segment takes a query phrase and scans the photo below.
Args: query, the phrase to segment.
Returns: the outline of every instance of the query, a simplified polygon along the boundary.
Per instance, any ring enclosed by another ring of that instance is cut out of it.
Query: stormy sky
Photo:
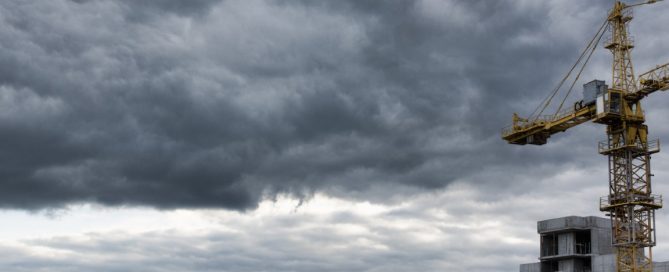
[[[556,136],[545,146],[511,146],[500,140],[499,131],[510,122],[513,111],[527,116],[558,83],[601,24],[614,1],[444,0],[384,1],[350,0],[327,1],[213,0],[8,0],[0,2],[0,203],[4,231],[0,231],[0,271],[517,271],[518,264],[535,261],[539,252],[535,221],[565,215],[598,215],[598,197],[607,193],[606,158],[596,153],[596,143],[605,138],[604,127],[588,123]],[[669,61],[668,2],[637,8],[631,28],[636,44],[633,54],[637,74]],[[645,102],[651,138],[669,139],[667,95],[659,92]],[[610,53],[599,46],[570,99],[579,99],[582,84],[595,78],[611,81]],[[660,153],[653,159],[655,193],[668,194],[669,157]],[[658,259],[669,259],[669,213],[658,211]]]

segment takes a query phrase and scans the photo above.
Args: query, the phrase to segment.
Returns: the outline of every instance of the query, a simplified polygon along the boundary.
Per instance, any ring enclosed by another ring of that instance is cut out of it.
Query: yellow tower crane
[[[502,130],[502,138],[512,144],[523,145],[527,144],[544,145],[550,136],[591,120],[595,123],[606,125],[607,139],[598,144],[599,153],[608,157],[609,165],[609,194],[600,199],[600,210],[607,213],[611,220],[612,234],[612,243],[616,250],[616,271],[652,272],[652,247],[656,245],[655,210],[662,208],[662,197],[651,192],[650,155],[660,151],[659,140],[648,140],[648,130],[641,101],[653,92],[669,90],[669,63],[657,67],[635,78],[631,57],[631,51],[634,47],[632,38],[629,34],[628,27],[632,18],[632,7],[655,3],[659,0],[650,0],[645,2],[631,5],[616,1],[613,8],[595,36],[590,42],[577,61],[558,86],[542,103],[529,118],[522,118],[514,113],[512,125]],[[602,39],[605,33],[610,33],[610,37],[604,41],[604,47],[613,53],[612,73],[612,84],[609,88],[604,82],[596,80],[584,85],[584,99],[575,103],[573,107],[564,108],[565,101],[571,92],[593,52]],[[543,115],[565,82],[580,64],[580,69],[575,78],[554,114]]]

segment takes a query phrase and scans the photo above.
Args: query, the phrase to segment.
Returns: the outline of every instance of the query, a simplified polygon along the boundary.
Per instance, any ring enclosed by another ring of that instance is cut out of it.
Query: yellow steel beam
[[[502,131],[502,138],[512,144],[521,144],[519,145],[530,144],[540,145],[546,143],[547,138],[556,133],[565,131],[570,128],[591,120],[596,116],[596,106],[592,104],[579,109],[571,110],[552,116],[541,118],[531,121],[519,118],[514,118],[514,124]]]
[[[639,89],[635,92],[626,94],[625,97],[628,101],[637,101],[650,94],[656,91],[664,91],[669,89],[669,63],[662,65],[657,67],[639,76],[639,81],[640,85]]]

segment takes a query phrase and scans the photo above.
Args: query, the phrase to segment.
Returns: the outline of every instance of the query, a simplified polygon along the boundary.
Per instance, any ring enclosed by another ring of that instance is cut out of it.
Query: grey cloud
[[[0,268],[6,271],[79,271],[83,270],[110,271],[230,271],[404,271],[412,270],[429,271],[476,271],[509,270],[519,262],[534,255],[533,247],[523,246],[512,252],[503,249],[514,246],[512,242],[496,241],[482,233],[470,231],[467,226],[486,231],[508,231],[517,238],[516,230],[534,226],[503,225],[494,230],[479,226],[474,221],[449,224],[442,221],[445,210],[424,209],[433,205],[434,196],[423,200],[371,216],[366,216],[356,210],[324,212],[302,212],[298,206],[295,212],[278,211],[269,216],[241,219],[234,215],[209,211],[208,220],[215,220],[216,226],[191,231],[171,229],[138,233],[116,230],[104,232],[94,232],[73,236],[60,236],[26,240],[9,245],[0,245],[0,252],[6,252],[11,258],[0,259]],[[481,261],[477,254],[491,257]]]
[[[513,112],[529,110],[553,86],[604,15],[608,1],[528,3],[524,1],[383,1],[103,1],[57,1],[7,1],[0,4],[0,86],[0,104],[10,106],[0,117],[0,181],[0,206],[33,209],[90,201],[111,205],[147,205],[163,208],[190,207],[222,207],[241,210],[255,207],[260,199],[284,192],[306,197],[317,191],[379,201],[418,191],[442,188],[456,181],[469,181],[491,190],[516,190],[514,183],[523,172],[534,177],[553,174],[572,166],[586,167],[601,163],[592,146],[598,138],[590,126],[541,148],[506,146],[497,134]],[[563,20],[563,13],[574,12],[574,21]],[[530,163],[540,170],[527,170]]]

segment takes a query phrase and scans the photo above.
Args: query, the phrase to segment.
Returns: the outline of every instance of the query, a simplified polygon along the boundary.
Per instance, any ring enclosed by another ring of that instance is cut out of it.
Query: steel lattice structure
[[[512,144],[545,144],[551,135],[589,121],[607,126],[607,140],[599,143],[599,153],[608,156],[609,168],[609,194],[600,199],[600,210],[607,213],[612,223],[612,243],[616,250],[616,263],[617,271],[632,272],[652,272],[652,247],[656,245],[655,210],[662,208],[662,196],[652,194],[650,163],[651,154],[659,152],[660,148],[659,140],[648,141],[648,128],[645,124],[645,117],[641,102],[643,98],[652,93],[669,89],[669,64],[659,66],[641,75],[638,81],[635,77],[631,54],[634,44],[628,30],[629,23],[633,20],[631,7],[655,3],[655,0],[651,0],[630,6],[618,1],[609,13],[605,23],[595,36],[577,62],[581,61],[588,51],[593,50],[608,28],[611,37],[605,41],[604,47],[610,50],[613,56],[612,69],[612,86],[603,90],[597,94],[596,101],[581,101],[576,103],[573,109],[561,111],[564,99],[555,115],[541,116],[541,114],[550,103],[555,93],[544,101],[546,105],[535,117],[521,118],[514,114],[513,125],[502,130],[502,138]],[[580,71],[582,71],[590,57],[589,55]],[[565,78],[569,77],[571,70]]]
[[[656,200],[657,196],[652,195],[650,164],[650,154],[659,151],[659,143],[651,150],[647,139],[648,129],[644,123],[645,119],[640,100],[620,99],[620,113],[604,119],[607,126],[607,147],[599,152],[608,156],[609,161],[609,190],[608,201],[601,201],[600,210],[608,213],[612,223],[612,242],[616,249],[616,266],[618,271],[652,271],[652,247],[656,245],[655,234],[655,210],[661,208],[661,203]],[[608,20],[612,39],[604,45],[613,55],[612,87],[610,92],[623,95],[638,92],[630,51],[635,47],[628,31],[629,24],[632,19],[632,10],[622,3],[618,1],[609,15]]]

